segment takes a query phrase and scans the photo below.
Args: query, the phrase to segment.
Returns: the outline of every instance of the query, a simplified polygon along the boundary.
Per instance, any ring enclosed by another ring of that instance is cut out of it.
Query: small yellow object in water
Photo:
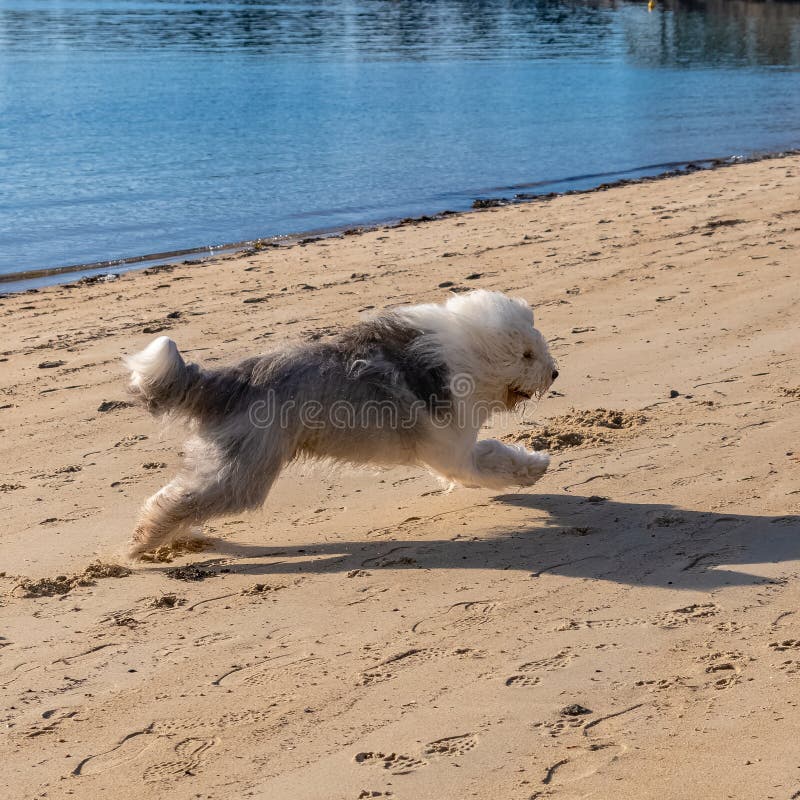
[[[649,0],[648,5],[648,11],[651,12],[654,8],[656,4],[656,0]]]

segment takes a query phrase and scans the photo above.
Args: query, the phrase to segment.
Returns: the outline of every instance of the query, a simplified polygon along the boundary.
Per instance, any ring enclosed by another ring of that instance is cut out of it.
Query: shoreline
[[[219,244],[172,250],[111,260],[28,270],[0,275],[0,295],[29,291],[47,286],[96,281],[107,276],[116,276],[130,271],[177,263],[203,263],[221,256],[246,254],[250,250],[308,244],[320,240],[373,231],[385,227],[393,228],[461,215],[488,208],[547,201],[556,197],[592,193],[624,186],[662,180],[692,172],[713,170],[745,163],[753,163],[798,155],[800,147],[783,151],[759,152],[746,156],[714,157],[641,166],[617,172],[597,173],[487,189],[474,198],[470,208],[458,210],[442,210],[416,217],[388,218],[366,223],[311,230]],[[615,179],[583,188],[567,189],[563,191],[517,192],[510,196],[503,194],[510,191],[571,184],[609,177]],[[175,262],[179,256],[205,254],[204,257]],[[624,176],[654,171],[650,174],[644,174],[632,179]]]

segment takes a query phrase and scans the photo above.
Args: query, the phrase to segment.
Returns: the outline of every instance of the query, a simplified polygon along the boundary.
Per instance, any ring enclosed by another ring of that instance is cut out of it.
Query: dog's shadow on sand
[[[772,583],[780,573],[777,563],[800,560],[800,516],[761,516],[685,510],[671,505],[621,502],[595,497],[569,495],[505,494],[494,498],[500,520],[503,505],[536,511],[536,522],[526,523],[519,513],[513,514],[515,527],[499,525],[487,530],[484,516],[477,536],[470,532],[469,517],[452,522],[452,537],[433,539],[415,538],[415,530],[424,532],[424,519],[401,537],[359,541],[310,542],[306,545],[281,548],[213,541],[214,548],[223,555],[197,564],[211,567],[224,561],[227,572],[257,575],[299,575],[367,570],[374,573],[385,569],[489,569],[525,572],[534,577],[550,574],[679,589],[710,590],[726,586]],[[438,517],[435,524],[441,529],[447,517]]]

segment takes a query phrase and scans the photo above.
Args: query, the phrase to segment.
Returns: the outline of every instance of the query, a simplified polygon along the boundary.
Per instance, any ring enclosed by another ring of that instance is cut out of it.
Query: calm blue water
[[[465,1],[339,0],[206,2],[125,0],[0,0],[0,274],[117,258],[468,207],[472,200],[510,186],[670,162],[800,146],[800,4],[783,2],[659,2],[651,14],[643,2]]]

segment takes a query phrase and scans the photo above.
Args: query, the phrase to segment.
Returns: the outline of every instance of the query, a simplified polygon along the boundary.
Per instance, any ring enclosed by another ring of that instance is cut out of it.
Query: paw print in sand
[[[391,753],[387,754],[380,752],[370,752],[359,752],[355,757],[355,763],[379,766],[388,771],[394,775],[401,775],[409,773],[428,764],[423,760],[414,758],[403,754]]]

